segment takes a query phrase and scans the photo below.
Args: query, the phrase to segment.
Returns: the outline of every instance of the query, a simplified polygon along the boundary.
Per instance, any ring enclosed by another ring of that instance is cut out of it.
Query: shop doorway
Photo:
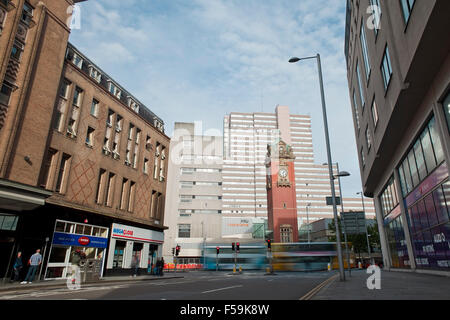
[[[149,249],[148,262],[148,266],[147,273],[152,274],[154,274],[154,270],[158,256],[158,246],[153,244],[150,244]]]

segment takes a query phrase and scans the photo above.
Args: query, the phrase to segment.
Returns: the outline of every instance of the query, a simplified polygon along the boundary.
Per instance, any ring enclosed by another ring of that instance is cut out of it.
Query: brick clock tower
[[[298,229],[296,191],[295,186],[294,155],[291,147],[281,140],[273,145],[268,145],[268,151],[266,161],[266,167],[267,169],[266,178],[268,217],[268,228],[273,231],[272,241],[281,243],[298,242]]]

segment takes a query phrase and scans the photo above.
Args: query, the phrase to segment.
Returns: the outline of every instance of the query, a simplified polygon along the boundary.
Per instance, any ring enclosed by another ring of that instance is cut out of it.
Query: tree
[[[367,239],[365,233],[360,233],[362,234],[357,234],[347,235],[347,241],[352,244],[355,254],[360,255],[363,253],[367,253]],[[371,225],[369,224],[367,229],[368,231],[370,247],[372,253],[374,248],[380,248],[380,242],[379,235],[378,226],[375,219],[375,223]],[[336,232],[334,220],[328,225],[329,231],[333,231],[333,235],[328,237],[330,242],[336,242]],[[341,239],[343,243],[345,238],[344,239],[343,229],[341,223],[341,219],[342,218],[338,217],[338,222],[339,228],[341,232]]]

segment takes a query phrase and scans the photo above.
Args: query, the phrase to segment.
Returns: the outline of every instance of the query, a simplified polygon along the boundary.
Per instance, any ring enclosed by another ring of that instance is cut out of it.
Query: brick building
[[[69,7],[80,1],[47,1],[1,0],[0,5],[0,81],[2,85],[0,100],[0,251],[1,258],[0,277],[9,276],[12,257],[20,250],[26,260],[39,247],[44,254],[43,276],[50,278],[66,277],[71,253],[80,248],[89,258],[101,260],[102,273],[116,273],[130,268],[132,255],[140,255],[140,267],[146,270],[161,253],[163,240],[163,218],[169,144],[170,140],[164,133],[164,122],[67,41],[71,30],[67,27]]]

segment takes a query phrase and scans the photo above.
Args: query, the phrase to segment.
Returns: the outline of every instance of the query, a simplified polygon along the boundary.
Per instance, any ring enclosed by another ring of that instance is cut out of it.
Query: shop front
[[[152,273],[153,267],[158,258],[162,256],[162,247],[164,236],[163,232],[113,223],[112,228],[107,265],[107,275],[118,274],[129,274],[131,268],[133,256],[138,256],[139,260],[139,269],[141,273]]]
[[[104,227],[67,221],[61,220],[56,220],[52,240],[51,246],[45,273],[45,279],[52,279],[65,278],[70,274],[71,258],[74,252],[78,250],[84,254],[86,259],[98,260],[101,266],[100,271],[100,277],[103,276],[104,259],[108,243],[109,229]]]

